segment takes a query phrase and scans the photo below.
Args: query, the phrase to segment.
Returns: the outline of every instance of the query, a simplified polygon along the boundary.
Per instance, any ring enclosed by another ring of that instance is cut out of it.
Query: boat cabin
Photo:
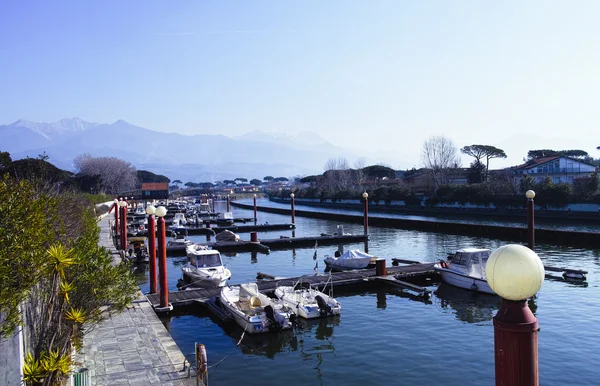
[[[223,265],[219,252],[215,250],[205,250],[203,251],[196,251],[193,255],[189,255],[189,264],[197,268],[204,268],[219,267]]]
[[[491,253],[491,249],[464,248],[457,251],[449,260],[450,269],[464,274],[468,276],[477,277],[485,280],[485,266]]]

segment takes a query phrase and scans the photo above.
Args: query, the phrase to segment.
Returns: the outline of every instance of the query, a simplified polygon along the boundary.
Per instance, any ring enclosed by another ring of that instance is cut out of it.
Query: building
[[[576,159],[563,156],[552,156],[533,159],[522,165],[514,167],[514,172],[515,178],[519,179],[526,176],[530,176],[534,178],[536,183],[543,182],[547,177],[551,177],[553,184],[564,183],[572,184],[575,179],[581,177],[588,177],[597,172],[596,166]]]
[[[150,183],[142,183],[141,192],[141,200],[164,199],[168,199],[169,191],[169,182],[152,182]]]

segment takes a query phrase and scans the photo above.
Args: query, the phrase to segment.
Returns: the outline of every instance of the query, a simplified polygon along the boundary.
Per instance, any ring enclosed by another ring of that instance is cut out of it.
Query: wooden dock
[[[381,279],[377,276],[375,269],[359,270],[331,273],[331,281],[329,274],[309,275],[302,277],[302,283],[310,283],[310,285],[321,290],[327,290],[326,286],[333,285],[335,289],[341,287],[346,288],[364,285],[375,286],[388,283],[391,279]],[[387,275],[396,278],[397,280],[408,284],[411,290],[424,292],[423,288],[404,281],[409,278],[429,278],[436,277],[437,274],[433,268],[433,263],[426,263],[424,264],[415,264],[406,266],[390,267],[387,268]],[[172,292],[169,293],[169,302],[176,308],[187,306],[196,303],[205,303],[220,294],[220,288],[213,288],[211,289],[196,289]],[[295,285],[300,279],[300,277],[295,277],[276,280],[262,281],[258,281],[257,284],[260,291],[266,294],[272,293],[280,285]],[[160,301],[158,294],[149,294],[145,296],[154,307],[158,306]],[[397,286],[397,282],[393,285]]]

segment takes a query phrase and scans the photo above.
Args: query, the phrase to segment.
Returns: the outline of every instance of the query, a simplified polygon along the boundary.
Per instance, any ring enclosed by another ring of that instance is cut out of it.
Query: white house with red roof
[[[577,159],[563,156],[552,156],[533,159],[522,165],[514,167],[516,177],[519,178],[527,175],[535,178],[535,182],[543,182],[546,177],[550,177],[554,184],[563,183],[573,184],[574,179],[582,177],[588,177],[597,172],[597,167],[593,165]]]

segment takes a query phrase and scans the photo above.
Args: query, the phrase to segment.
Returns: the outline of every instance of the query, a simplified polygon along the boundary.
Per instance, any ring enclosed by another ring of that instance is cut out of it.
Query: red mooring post
[[[155,219],[155,215],[149,215],[148,220],[148,237],[149,259],[149,274],[150,290],[150,294],[154,294],[158,292],[157,289],[157,272],[156,249],[156,238]]]
[[[115,237],[119,232],[119,210],[120,208],[117,201],[113,204],[114,206],[114,211],[115,211],[114,215],[115,219],[114,227]]]
[[[494,327],[495,371],[496,386],[539,386],[538,354],[538,321],[527,304],[527,300],[513,301],[503,299],[501,307],[493,320]]]
[[[169,308],[168,291],[167,266],[166,247],[166,230],[165,221],[163,217],[159,217],[158,222],[158,248],[159,270],[160,292],[160,308]]]
[[[253,199],[254,218],[254,220],[255,224],[257,221],[257,198],[255,193]]]
[[[528,198],[527,201],[528,224],[528,246],[531,250],[535,251],[535,240],[534,217],[534,198]]]

